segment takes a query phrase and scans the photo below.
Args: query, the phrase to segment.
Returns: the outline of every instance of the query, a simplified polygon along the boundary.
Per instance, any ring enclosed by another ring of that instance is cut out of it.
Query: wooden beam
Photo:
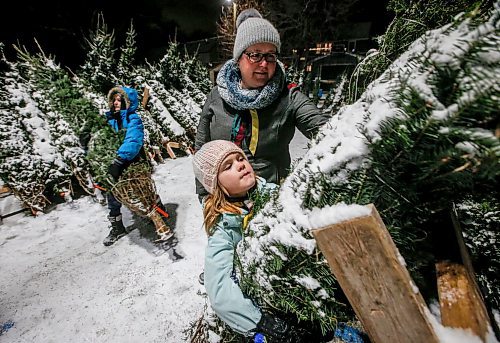
[[[443,326],[465,329],[469,329],[485,343],[489,327],[489,319],[486,308],[477,287],[468,272],[465,266],[457,263],[447,262],[440,262],[436,264],[438,290],[441,313],[441,321]]]
[[[170,158],[175,159],[176,159],[176,156],[172,148],[180,148],[180,144],[176,142],[172,141],[168,141],[170,142],[164,142],[163,144],[166,149],[168,154]]]
[[[0,187],[0,196],[4,196],[8,195],[12,193],[10,188],[8,186],[4,185],[3,185],[1,186]]]
[[[149,101],[149,88],[145,87],[144,88],[143,96],[142,100],[142,104],[141,102],[142,108],[144,108],[145,109]]]
[[[401,342],[428,343],[435,343],[439,342],[427,315],[427,306],[405,267],[404,262],[383,222],[374,206],[368,205],[371,209],[371,215],[356,218],[311,231],[320,249],[325,256],[333,273],[341,286],[355,312],[373,343]]]
[[[478,283],[470,254],[464,240],[463,233],[455,204],[453,204],[451,211],[451,219],[454,233],[456,240],[456,245],[460,254],[460,258],[458,262],[452,257],[449,261],[445,259],[439,262],[454,262],[460,266],[463,266],[464,270],[463,272],[461,267],[454,268],[456,273],[460,272],[463,275],[461,283],[466,281],[468,289],[468,297],[475,299],[474,306],[474,313],[470,313],[471,326],[479,318],[487,318],[482,324],[486,325],[486,330],[491,328],[497,339],[500,340],[500,329],[495,319],[492,308],[487,306]],[[484,340],[486,333],[484,328],[480,329],[483,325],[480,325],[476,328],[469,328]],[[449,240],[444,244],[452,244]],[[436,274],[440,275],[440,271],[438,269]],[[436,264],[436,268],[438,268],[438,264]],[[438,281],[438,288],[439,286],[439,279]],[[465,304],[460,306],[466,306]]]

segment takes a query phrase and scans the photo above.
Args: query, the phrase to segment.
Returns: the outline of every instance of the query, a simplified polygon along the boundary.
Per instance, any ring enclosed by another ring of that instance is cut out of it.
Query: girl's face
[[[118,111],[121,110],[121,96],[118,94],[117,93],[114,97],[113,101],[113,105],[114,111]]]
[[[229,155],[224,159],[219,168],[218,177],[219,184],[225,189],[229,196],[234,197],[241,197],[246,195],[248,190],[254,186],[256,181],[254,172],[252,167],[245,157],[240,153],[235,152]]]
[[[246,54],[255,55],[255,53],[268,54],[276,54],[276,46],[270,43],[260,43],[249,46],[239,58],[238,63],[242,79],[242,88],[251,89],[259,88],[265,86],[270,79],[274,76],[276,69],[276,62],[267,62],[265,58],[258,62],[252,62],[251,58]]]

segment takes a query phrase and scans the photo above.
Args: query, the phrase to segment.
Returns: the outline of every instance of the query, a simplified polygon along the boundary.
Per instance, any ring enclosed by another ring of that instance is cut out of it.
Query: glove
[[[266,342],[276,342],[285,343],[292,342],[293,336],[292,328],[288,323],[283,320],[268,313],[263,312],[260,320],[257,324],[256,334],[253,339],[256,339],[259,337],[259,333],[263,334],[266,338]]]
[[[112,176],[115,181],[118,181],[125,168],[125,164],[124,160],[119,157],[118,157],[113,160],[113,161],[108,168],[108,174]]]

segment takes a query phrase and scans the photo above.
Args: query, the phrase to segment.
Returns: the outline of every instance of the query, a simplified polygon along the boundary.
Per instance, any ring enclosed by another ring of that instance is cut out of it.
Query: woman
[[[196,151],[205,143],[217,139],[232,141],[243,150],[257,175],[264,178],[267,182],[278,183],[286,176],[291,163],[289,144],[297,128],[310,139],[329,118],[327,115],[322,114],[310,100],[296,88],[288,89],[286,84],[284,68],[278,58],[281,45],[279,34],[272,24],[261,16],[254,8],[241,12],[237,19],[237,33],[233,50],[233,59],[226,62],[218,74],[217,83],[208,96],[201,115],[195,142]],[[208,193],[197,181],[197,193],[201,198]]]

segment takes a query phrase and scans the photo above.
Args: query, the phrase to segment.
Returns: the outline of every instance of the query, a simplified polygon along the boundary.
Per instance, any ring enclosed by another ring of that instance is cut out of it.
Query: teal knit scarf
[[[257,89],[245,89],[241,88],[241,75],[236,61],[232,59],[225,63],[219,72],[217,78],[217,84],[218,90],[223,100],[229,104],[233,108],[237,110],[258,109],[265,108],[278,98],[284,86],[285,80],[285,73],[282,63],[278,61],[275,74],[264,87]]]

